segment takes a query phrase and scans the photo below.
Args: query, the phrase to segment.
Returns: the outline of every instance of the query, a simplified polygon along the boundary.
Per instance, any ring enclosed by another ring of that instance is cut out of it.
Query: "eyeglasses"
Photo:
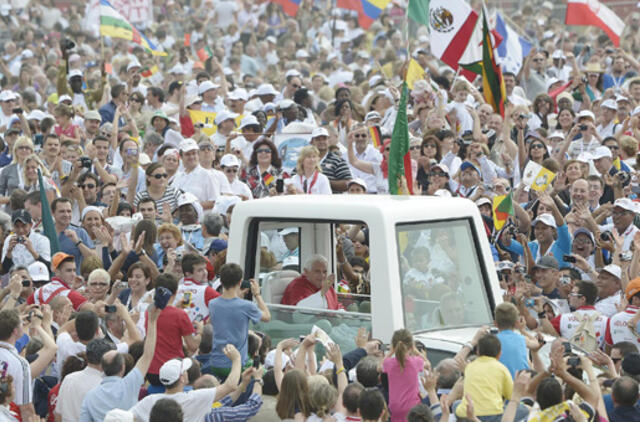
[[[419,150],[420,148],[421,147],[417,145],[416,146],[412,146],[411,145],[410,150]]]
[[[367,138],[368,135],[365,133],[361,133],[357,134],[353,134],[354,138]]]
[[[261,153],[265,153],[270,154],[272,153],[271,149],[267,148],[261,148],[256,150],[256,153],[260,154]]]
[[[533,149],[544,149],[545,147],[544,145],[540,144],[532,144],[530,148]]]
[[[614,364],[616,364],[622,360],[622,358],[614,358],[612,357],[611,359]]]
[[[105,287],[109,285],[108,283],[92,283],[88,285],[91,287]]]
[[[536,58],[532,60],[535,62],[541,62],[545,60],[541,58],[540,58]]]
[[[226,173],[237,173],[238,171],[238,169],[236,168],[225,168],[224,171]]]
[[[160,173],[152,175],[154,178],[159,180],[168,177],[168,174],[166,173]]]
[[[202,151],[211,151],[213,150],[213,146],[211,145],[204,145],[199,147],[199,149]]]
[[[87,184],[82,184],[78,185],[80,188],[85,189],[83,188],[89,189],[93,189],[97,186],[95,184],[89,183],[85,183]]]
[[[290,85],[295,89],[299,89],[300,87],[300,85],[294,84]]]
[[[24,145],[22,146],[18,146],[17,149],[20,150],[27,150],[32,151],[32,148],[29,146]]]

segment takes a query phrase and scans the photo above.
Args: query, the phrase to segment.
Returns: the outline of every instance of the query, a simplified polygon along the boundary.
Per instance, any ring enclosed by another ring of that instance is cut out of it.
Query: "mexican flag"
[[[514,211],[512,198],[510,193],[507,195],[494,196],[493,201],[493,216],[494,226],[495,230],[501,230],[507,221],[509,216],[513,216],[515,214]]]

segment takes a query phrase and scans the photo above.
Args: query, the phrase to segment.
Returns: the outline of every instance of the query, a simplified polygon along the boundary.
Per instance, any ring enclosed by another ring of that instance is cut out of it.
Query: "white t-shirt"
[[[100,385],[103,378],[103,373],[99,370],[87,366],[86,369],[67,375],[60,387],[55,413],[59,414],[64,422],[75,422],[79,420],[82,407],[82,403],[87,392]]]
[[[199,165],[189,173],[185,171],[181,171],[177,173],[172,184],[172,186],[185,192],[189,192],[195,195],[200,202],[207,201],[215,201],[221,193],[220,184],[215,175]]]
[[[56,358],[55,370],[57,370],[57,374],[61,374],[61,368],[65,361],[69,356],[76,355],[86,351],[86,346],[82,343],[74,341],[68,332],[62,332],[57,336],[56,343],[58,347]],[[128,343],[119,343],[116,347],[119,353],[128,353]]]
[[[609,318],[605,338],[606,343],[611,346],[622,341],[627,341],[633,343],[640,353],[640,341],[631,331],[628,327],[628,323],[638,311],[638,307],[630,305],[623,311],[616,314]]]
[[[250,189],[246,183],[244,183],[237,179],[236,179],[230,184],[231,188],[231,193],[234,195],[238,195],[247,197],[249,199],[253,199],[252,193]]]
[[[130,409],[137,421],[148,422],[151,410],[157,401],[164,398],[169,398],[176,401],[182,407],[183,413],[183,419],[186,421],[202,421],[211,410],[216,394],[216,388],[208,388],[206,389],[193,390],[188,392],[181,392],[174,394],[155,394],[147,396]]]
[[[299,174],[294,176],[288,180],[300,191],[310,194],[332,194],[329,179],[324,175],[316,171],[311,177],[307,178]]]
[[[215,7],[215,12],[217,16],[216,26],[222,28],[226,30],[229,25],[233,22],[235,22],[234,13],[238,12],[238,6],[236,1],[218,1]]]
[[[30,367],[28,361],[19,355],[16,349],[12,344],[0,341],[0,364],[4,365],[6,362],[6,374],[12,376],[14,393],[13,402],[19,406],[26,405],[32,402],[32,387]]]

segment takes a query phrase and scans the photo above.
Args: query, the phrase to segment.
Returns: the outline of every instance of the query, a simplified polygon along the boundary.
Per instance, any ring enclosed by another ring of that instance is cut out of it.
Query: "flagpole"
[[[333,21],[331,35],[331,45],[333,49],[334,47],[335,31],[336,27],[336,23],[337,15],[336,11],[337,7],[337,0],[333,0],[333,6],[332,11],[334,15],[333,17]]]

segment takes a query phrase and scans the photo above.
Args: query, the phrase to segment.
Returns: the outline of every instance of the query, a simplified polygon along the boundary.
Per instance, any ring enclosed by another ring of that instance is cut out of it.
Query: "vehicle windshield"
[[[405,326],[413,332],[436,330],[474,325],[489,324],[493,319],[484,280],[478,257],[478,252],[469,219],[434,222],[400,224],[396,226],[399,257],[404,319]]]

